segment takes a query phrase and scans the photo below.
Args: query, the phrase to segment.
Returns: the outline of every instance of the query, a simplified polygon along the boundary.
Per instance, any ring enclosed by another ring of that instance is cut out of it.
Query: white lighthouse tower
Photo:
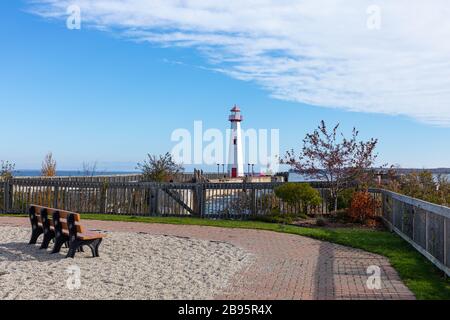
[[[231,137],[229,153],[228,172],[231,178],[241,177],[245,176],[244,169],[242,139],[241,123],[243,119],[240,108],[236,105],[231,109],[232,114],[229,116],[229,120],[231,123]]]

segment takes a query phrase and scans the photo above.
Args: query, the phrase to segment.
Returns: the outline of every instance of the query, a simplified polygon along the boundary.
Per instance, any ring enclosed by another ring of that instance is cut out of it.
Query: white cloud
[[[117,33],[136,40],[150,42],[166,46],[187,46],[196,48],[205,56],[213,68],[241,80],[256,82],[270,92],[272,96],[281,99],[355,111],[405,115],[423,122],[450,127],[450,6],[447,0],[250,0],[230,0],[221,2],[213,0],[33,0],[32,11],[44,17],[66,19],[66,7],[75,4],[80,6],[83,24]],[[381,30],[370,30],[367,26],[367,7],[377,5],[381,10]]]

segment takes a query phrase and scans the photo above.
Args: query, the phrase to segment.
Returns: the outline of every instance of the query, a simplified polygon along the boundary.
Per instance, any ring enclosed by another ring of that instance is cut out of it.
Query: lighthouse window
[[[236,144],[237,146],[237,139],[235,138],[233,142],[235,146]]]

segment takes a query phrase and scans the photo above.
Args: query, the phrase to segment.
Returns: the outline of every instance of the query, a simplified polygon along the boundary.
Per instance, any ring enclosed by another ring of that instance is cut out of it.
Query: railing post
[[[7,210],[7,181],[6,178],[3,182],[3,211],[4,213],[8,213]]]
[[[429,237],[429,233],[428,228],[429,230],[429,216],[428,211],[425,211],[425,237],[426,251],[429,252],[429,241],[428,243]]]
[[[157,215],[158,213],[158,201],[159,195],[158,191],[160,187],[161,186],[155,186],[157,187],[152,186],[149,190],[149,207],[150,215]]]
[[[391,197],[390,200],[391,198],[391,223],[394,228],[395,226],[396,217],[395,219],[396,213],[396,200]]]
[[[251,213],[253,216],[257,215],[256,195],[256,191],[255,186],[252,186],[251,191]]]
[[[159,213],[159,190],[160,190],[159,188],[155,188],[154,193],[153,205],[154,207],[154,212],[157,216]]]
[[[146,203],[148,207],[148,214],[151,216],[153,214],[152,209],[153,211],[152,205],[153,207],[152,200],[153,202],[152,195],[152,189],[150,186],[146,191]]]
[[[447,222],[448,218],[446,217],[444,217],[444,227],[443,231],[444,235],[444,253],[443,264],[448,267],[449,267],[448,261],[448,257],[447,250],[448,246],[447,229]]]
[[[101,188],[100,201],[100,213],[104,214],[105,212],[106,214],[106,197],[108,186],[107,182],[105,181],[102,186]]]
[[[53,203],[53,208],[58,209],[58,199],[59,189],[57,185],[55,186],[54,187],[54,191],[53,198],[54,196]]]
[[[200,216],[202,217],[205,215],[206,209],[207,194],[207,190],[203,183],[200,185],[201,195],[201,201],[200,210],[201,208]]]
[[[205,204],[206,192],[203,187],[203,183],[196,183],[194,188],[193,191],[193,204],[194,206],[193,211],[194,211],[196,215],[201,216],[204,214],[205,208]]]
[[[12,189],[10,181],[10,179],[6,179],[4,183],[4,207],[5,213],[10,213],[10,211],[12,207],[12,198],[11,193]]]

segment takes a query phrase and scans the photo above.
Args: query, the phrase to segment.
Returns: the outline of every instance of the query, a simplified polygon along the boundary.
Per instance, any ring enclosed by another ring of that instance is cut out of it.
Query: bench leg
[[[32,233],[31,238],[29,242],[30,246],[32,244],[36,244],[39,237],[43,232],[43,230],[38,228],[39,229],[36,229],[32,230]]]
[[[78,252],[84,252],[83,247],[83,245],[87,245],[91,250],[93,258],[94,257],[99,257],[99,247],[102,241],[102,238],[90,241],[86,241],[78,240],[74,241],[69,244],[69,250],[67,254],[66,258],[74,258],[77,251]]]
[[[99,247],[102,241],[102,239],[97,239],[93,241],[88,245],[91,250],[93,258],[94,257],[99,257]]]
[[[65,239],[56,239],[55,237],[55,243],[53,249],[51,253],[53,254],[58,253],[60,252],[61,248],[65,243],[66,245],[66,243]]]
[[[101,243],[103,239],[101,238],[99,239],[98,239],[95,245],[95,257],[100,257],[99,254],[99,248]]]
[[[74,258],[75,256],[75,254],[78,250],[82,243],[80,241],[76,240],[70,243],[69,244],[69,250],[66,256],[66,258]]]
[[[54,234],[51,233],[47,234],[44,233],[44,238],[42,243],[40,249],[47,249],[51,240],[54,238]]]

